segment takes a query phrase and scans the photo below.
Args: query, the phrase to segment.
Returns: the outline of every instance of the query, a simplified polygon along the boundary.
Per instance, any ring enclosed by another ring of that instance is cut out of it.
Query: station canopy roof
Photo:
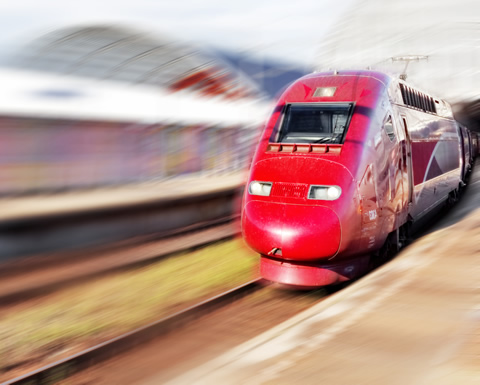
[[[166,38],[154,36],[128,28],[116,26],[90,26],[88,27],[72,27],[56,30],[35,40],[21,50],[10,62],[10,66],[24,70],[37,71],[128,83],[154,86],[173,91],[186,90],[206,96],[219,96],[232,99],[259,97],[261,92],[255,86],[223,62],[186,44],[179,43]]]

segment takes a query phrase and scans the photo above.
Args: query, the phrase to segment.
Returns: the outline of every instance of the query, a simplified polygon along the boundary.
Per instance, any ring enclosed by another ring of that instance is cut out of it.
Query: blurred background
[[[378,0],[334,2],[330,0],[270,1],[225,3],[217,0],[176,2],[88,0],[82,2],[46,0],[22,0],[1,4],[0,69],[0,195],[46,192],[156,180],[178,175],[201,173],[207,175],[243,170],[247,165],[252,146],[275,97],[288,83],[313,70],[356,68],[380,69],[399,74],[406,73],[412,83],[453,103],[458,116],[469,126],[475,126],[479,115],[476,106],[480,74],[477,68],[480,36],[477,3],[471,0],[458,3],[428,0],[387,3]]]
[[[312,38],[288,21],[290,6],[281,7],[275,2],[226,5],[219,1],[206,2],[184,1],[176,4],[143,1],[115,1],[93,2],[25,1],[0,5],[3,22],[0,43],[1,68],[0,127],[0,194],[9,195],[49,192],[159,180],[180,175],[216,175],[244,170],[264,119],[276,94],[288,83],[311,71],[313,55]],[[306,8],[296,10],[299,22],[308,16],[313,4],[306,2]],[[326,17],[322,29],[326,30],[329,23]]]

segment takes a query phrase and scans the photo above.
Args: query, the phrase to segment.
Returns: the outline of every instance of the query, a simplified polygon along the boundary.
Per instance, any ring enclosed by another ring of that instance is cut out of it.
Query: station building
[[[153,181],[181,174],[200,174],[204,175],[235,172],[244,169],[247,165],[251,150],[269,106],[267,99],[256,85],[224,62],[191,46],[129,28],[114,26],[88,26],[56,30],[31,42],[16,53],[0,71],[2,81],[0,109],[0,194],[15,194]]]

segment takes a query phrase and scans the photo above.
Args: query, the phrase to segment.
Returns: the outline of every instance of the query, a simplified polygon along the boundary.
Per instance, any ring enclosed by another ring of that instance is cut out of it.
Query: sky
[[[18,47],[47,32],[64,26],[96,24],[100,23],[121,24],[168,36],[175,40],[193,43],[202,47],[221,48],[240,52],[262,60],[272,58],[306,68],[312,67],[320,41],[335,25],[342,15],[355,0],[244,0],[238,1],[216,0],[83,0],[0,0],[0,57],[5,57],[15,51]]]

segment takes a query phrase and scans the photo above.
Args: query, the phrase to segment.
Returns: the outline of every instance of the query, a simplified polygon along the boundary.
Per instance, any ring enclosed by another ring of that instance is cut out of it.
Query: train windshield
[[[349,124],[353,107],[353,103],[323,104],[318,103],[314,104],[287,104],[283,112],[283,117],[280,130],[275,129],[272,135],[271,142],[288,143],[334,143],[339,144],[343,143]]]

